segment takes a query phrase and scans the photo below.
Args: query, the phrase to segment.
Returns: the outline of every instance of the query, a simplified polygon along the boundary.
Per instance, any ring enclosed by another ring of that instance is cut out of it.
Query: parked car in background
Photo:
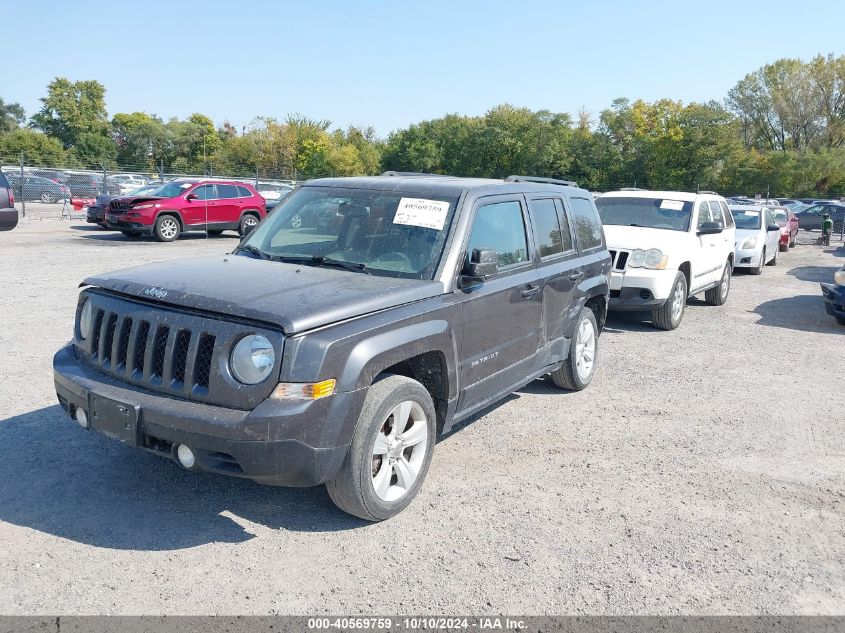
[[[23,178],[18,175],[10,174],[8,179],[19,200],[30,201],[39,201],[45,203],[54,203],[63,200],[70,199],[71,193],[67,185],[45,178],[25,174]]]
[[[774,219],[780,227],[780,238],[779,247],[782,252],[794,247],[796,242],[799,226],[799,221],[793,212],[788,207],[773,207],[771,212]]]
[[[816,230],[821,230],[821,225],[824,214],[828,214],[833,223],[833,232],[838,233],[842,230],[842,226],[845,221],[845,205],[837,202],[822,202],[810,206],[803,210],[796,213],[799,222],[802,229],[811,231]]]
[[[278,200],[293,189],[293,187],[279,183],[265,182],[259,182],[255,187],[259,194],[269,202],[271,200]]]
[[[776,265],[778,260],[780,237],[780,228],[768,207],[760,206],[735,205],[730,207],[736,227],[736,234],[734,264],[735,268],[745,268],[752,274],[757,275],[761,274],[765,265]]]
[[[654,326],[665,331],[677,328],[682,320],[687,298],[704,292],[706,301],[713,305],[723,305],[728,297],[734,254],[734,222],[725,199],[715,194],[666,191],[635,191],[626,190],[606,193],[596,200],[613,263],[610,288],[610,310],[651,311]]]
[[[800,203],[800,201],[796,199],[782,198],[777,199],[778,206],[787,207],[792,204]]]
[[[133,174],[115,174],[110,176],[109,177],[109,181],[118,185],[120,191],[120,195],[127,195],[134,190],[146,185],[149,183],[149,179],[145,177]]]
[[[0,170],[0,231],[7,231],[13,229],[18,223],[19,218],[17,209],[15,207],[15,200],[14,193],[10,184],[4,173]]]
[[[67,180],[67,175],[64,171],[48,169],[33,169],[28,172],[30,175],[45,178],[61,184],[66,184]]]
[[[840,325],[845,325],[845,264],[839,270],[834,273],[834,283],[821,283],[821,288],[825,302],[825,306],[827,313],[833,316]]]
[[[120,186],[114,182],[107,182],[105,186],[103,184],[103,178],[101,174],[81,173],[68,173],[67,178],[67,185],[70,189],[72,196],[80,198],[94,198],[99,195],[103,194],[114,195],[120,195]]]
[[[266,215],[265,201],[251,185],[236,181],[197,179],[176,179],[144,194],[117,198],[110,201],[106,214],[106,223],[108,228],[121,231],[125,236],[134,238],[144,235],[153,235],[160,241],[166,242],[175,241],[183,231],[202,230],[211,235],[217,235],[226,230],[236,230],[242,236],[247,235]]]
[[[149,264],[84,279],[70,339],[53,360],[56,394],[63,409],[80,426],[179,463],[185,468],[291,486],[325,485],[329,496],[340,509],[370,521],[388,520],[410,504],[424,482],[438,437],[540,376],[550,375],[553,386],[575,392],[588,388],[599,362],[599,340],[606,316],[610,259],[591,194],[572,183],[520,176],[502,180],[424,176],[388,176],[324,179],[305,182],[231,254]],[[330,233],[292,227],[291,218],[325,199],[338,199],[345,218]],[[89,485],[91,476],[80,471],[78,485]]]

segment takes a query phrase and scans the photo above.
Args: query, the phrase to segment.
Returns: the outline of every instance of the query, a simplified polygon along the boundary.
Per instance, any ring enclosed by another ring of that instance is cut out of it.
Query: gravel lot
[[[55,404],[50,357],[70,337],[78,282],[88,274],[145,262],[229,251],[237,242],[234,234],[208,239],[197,233],[175,243],[132,242],[77,221],[60,221],[55,206],[0,237],[0,280],[3,290],[0,384],[0,575],[0,614],[256,614],[371,613],[840,614],[845,610],[845,418],[843,414],[845,329],[825,314],[818,285],[842,263],[845,249],[810,245],[812,234],[760,277],[737,273],[727,305],[719,309],[691,300],[681,329],[662,333],[630,317],[612,317],[601,340],[600,367],[591,388],[577,394],[557,392],[547,380],[536,381],[439,442],[425,487],[410,508],[393,520],[374,526],[336,512],[323,489],[280,489],[217,476],[189,474],[173,464],[79,429]]]

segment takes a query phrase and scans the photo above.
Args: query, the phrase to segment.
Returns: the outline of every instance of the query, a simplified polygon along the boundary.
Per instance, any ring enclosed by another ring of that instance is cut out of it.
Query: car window
[[[238,191],[236,186],[232,185],[221,184],[217,185],[217,189],[218,197],[222,199],[237,198],[238,196]]]
[[[209,200],[217,198],[214,191],[214,185],[203,185],[198,187],[192,192],[198,200]]]
[[[467,248],[467,257],[469,257],[474,249],[495,249],[499,256],[499,265],[500,269],[517,265],[528,261],[528,253],[526,233],[522,211],[520,203],[516,201],[503,202],[487,204],[478,208]]]
[[[821,214],[823,207],[823,205],[813,205],[809,207],[803,212],[811,214],[817,214],[815,215]]]
[[[238,194],[241,197],[250,197],[253,195],[252,194],[248,188],[242,186],[238,186],[237,188]]]
[[[698,216],[697,227],[701,228],[704,223],[711,222],[713,221],[710,212],[709,207],[706,201],[701,201],[698,206]]]
[[[563,251],[566,252],[573,249],[572,237],[568,217],[564,203],[561,199],[555,199],[555,203],[557,208],[559,223],[561,230]]]
[[[731,213],[725,201],[719,201],[723,216],[725,218],[725,222],[724,226],[728,228],[732,228],[735,226],[732,214]]]
[[[543,258],[560,253],[564,251],[557,207],[553,198],[531,200],[530,205],[534,230],[541,257]]]
[[[579,247],[582,251],[602,246],[603,238],[602,226],[592,201],[583,198],[575,197],[570,198],[575,228],[576,237]]]
[[[711,215],[714,221],[719,221],[724,228],[727,225],[721,209],[718,202],[719,201],[711,200],[709,204]]]

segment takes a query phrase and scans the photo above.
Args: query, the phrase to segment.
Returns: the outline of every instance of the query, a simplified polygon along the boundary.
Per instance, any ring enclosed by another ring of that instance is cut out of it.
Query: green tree
[[[8,163],[17,162],[22,153],[27,164],[33,164],[47,166],[64,164],[67,158],[65,150],[59,141],[35,130],[20,128],[7,133],[0,136],[0,159]]]
[[[117,152],[116,157],[118,162],[122,165],[137,169],[153,169],[158,165],[160,160],[171,158],[172,150],[172,140],[164,123],[159,117],[142,112],[135,112],[130,114],[122,113],[115,114],[111,122]]]
[[[83,134],[109,136],[109,126],[105,103],[105,87],[95,80],[72,82],[65,78],[56,78],[49,84],[47,96],[41,99],[42,109],[31,118],[31,125],[58,140],[67,148],[75,146]]]
[[[23,108],[17,103],[7,103],[0,97],[0,134],[13,131],[22,125],[25,119],[25,113]]]

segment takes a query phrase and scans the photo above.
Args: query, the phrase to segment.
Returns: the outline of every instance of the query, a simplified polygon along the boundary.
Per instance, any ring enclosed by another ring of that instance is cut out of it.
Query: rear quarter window
[[[0,187],[2,187],[6,188],[10,187],[8,180],[7,180],[5,175],[1,171],[0,174]]]
[[[576,197],[571,197],[569,200],[572,211],[572,219],[574,220],[576,237],[578,245],[581,251],[602,247],[603,242],[603,232],[601,223],[592,201],[584,198]]]

